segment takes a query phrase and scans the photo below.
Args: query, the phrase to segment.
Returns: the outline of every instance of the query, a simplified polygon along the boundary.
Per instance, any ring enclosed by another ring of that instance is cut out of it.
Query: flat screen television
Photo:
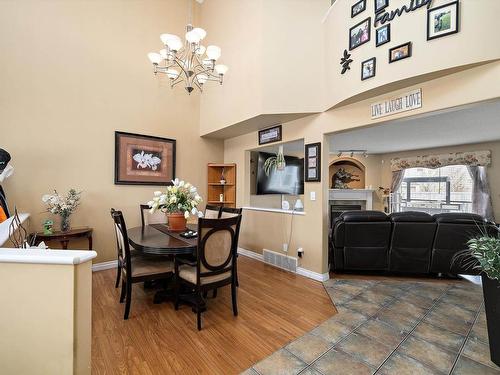
[[[304,159],[299,158],[297,157],[285,156],[286,168],[282,171],[278,171],[273,168],[268,177],[264,170],[264,164],[267,158],[274,156],[274,154],[259,152],[258,157],[257,180],[257,195],[277,194],[298,195],[304,194]]]

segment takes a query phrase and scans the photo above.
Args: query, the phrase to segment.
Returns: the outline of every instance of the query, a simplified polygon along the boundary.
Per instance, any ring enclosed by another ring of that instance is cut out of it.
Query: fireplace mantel
[[[366,202],[366,210],[373,210],[373,195],[375,191],[374,189],[329,189],[329,198],[330,202],[335,201],[362,201]]]

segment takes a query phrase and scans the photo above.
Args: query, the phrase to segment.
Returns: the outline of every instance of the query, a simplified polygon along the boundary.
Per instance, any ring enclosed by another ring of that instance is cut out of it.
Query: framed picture
[[[259,141],[259,145],[275,142],[281,141],[282,139],[282,125],[278,125],[273,127],[261,130],[258,133]]]
[[[357,2],[351,7],[351,18],[352,18],[364,11],[366,8],[366,0],[361,0]]]
[[[450,3],[427,10],[427,40],[431,40],[459,32],[459,1],[455,1]]]
[[[407,42],[407,43],[394,47],[389,50],[389,63],[391,63],[404,59],[411,57],[412,51],[412,44],[411,42]]]
[[[366,79],[374,77],[376,73],[376,58],[374,57],[369,59],[362,62],[361,65],[361,80],[366,80]]]
[[[369,17],[358,24],[349,29],[349,49],[352,50],[360,46],[365,43],[366,43],[370,40],[371,24],[371,18]]]
[[[376,38],[376,47],[378,47],[386,43],[390,42],[391,35],[390,32],[391,31],[390,24],[386,24],[388,25],[383,26],[375,30]]]
[[[176,151],[176,141],[172,139],[115,131],[115,184],[132,185],[171,185],[171,180],[175,179]]]
[[[313,143],[305,145],[305,182],[321,182],[321,143]]]
[[[375,9],[375,13],[377,13],[384,9],[385,8],[389,5],[389,0],[376,0],[374,1]]]

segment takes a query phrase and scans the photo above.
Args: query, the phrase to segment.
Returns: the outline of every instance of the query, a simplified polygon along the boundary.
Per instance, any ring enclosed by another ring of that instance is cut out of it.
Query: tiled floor
[[[333,279],[324,284],[339,313],[309,332],[248,369],[244,374],[261,375],[320,374],[359,375],[367,374],[402,375],[427,374],[484,375],[493,374],[500,375],[500,368],[490,361],[484,308],[481,287],[465,281],[452,281],[443,283],[411,281],[337,280]]]

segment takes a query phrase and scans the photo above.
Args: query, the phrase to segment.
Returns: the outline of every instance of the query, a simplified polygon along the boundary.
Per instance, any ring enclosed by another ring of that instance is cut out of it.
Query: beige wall
[[[323,160],[329,160],[327,137],[336,132],[351,128],[366,126],[373,126],[388,119],[370,120],[370,104],[419,87],[423,90],[423,108],[411,112],[394,115],[389,119],[403,118],[412,115],[417,115],[500,97],[500,63],[491,63],[401,89],[392,93],[375,96],[371,98],[287,123],[283,127],[283,142],[304,138],[305,144],[319,141],[323,142]],[[296,223],[300,230],[294,231],[292,240],[295,244],[289,251],[289,255],[295,256],[297,247],[302,247],[306,250],[301,262],[303,267],[316,272],[327,272],[327,257],[328,177],[328,163],[323,163],[322,183],[306,183],[304,204],[306,215],[301,218],[297,217]],[[288,225],[285,220],[280,221],[267,212],[253,212],[249,214],[247,210],[240,238],[243,244],[251,244],[250,249],[260,253],[263,248],[274,247],[269,250],[281,251],[281,245],[274,238],[277,233],[284,233]],[[224,157],[226,162],[235,162],[238,166],[238,205],[249,205],[248,174],[249,161],[246,157],[246,150],[254,149],[257,145],[257,136],[255,132],[225,140],[224,144],[225,150]],[[316,192],[316,200],[312,202],[309,198],[312,191]]]
[[[91,262],[75,265],[60,265],[5,263],[0,263],[0,295],[2,295],[2,307],[0,311],[0,354],[1,372],[5,374],[51,374],[55,375],[70,374],[90,374],[91,322]]]
[[[161,49],[160,34],[166,31],[183,35],[187,17],[187,2],[183,0],[151,1],[104,0],[100,1],[55,1],[0,1],[0,47],[2,51],[0,62],[0,146],[11,153],[15,173],[4,185],[11,205],[32,213],[32,229],[39,229],[43,220],[48,217],[39,199],[54,188],[63,193],[72,187],[83,191],[82,205],[72,219],[73,226],[89,225],[95,228],[94,246],[98,253],[97,263],[115,259],[116,252],[109,211],[111,207],[122,209],[129,227],[140,225],[138,205],[149,200],[156,186],[114,186],[114,130],[173,138],[177,139],[177,175],[197,185],[203,197],[206,191],[206,163],[223,161],[222,142],[199,138],[199,96],[195,92],[189,97],[182,88],[171,90],[166,81],[155,80],[146,53]],[[82,248],[86,242],[71,245]]]

